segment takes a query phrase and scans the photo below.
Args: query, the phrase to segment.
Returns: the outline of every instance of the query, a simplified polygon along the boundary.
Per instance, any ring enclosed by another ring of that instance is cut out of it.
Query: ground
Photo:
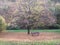
[[[29,35],[25,32],[2,32],[4,33],[0,33],[0,40],[11,41],[35,41],[48,40],[53,40],[58,39],[59,41],[60,37],[60,33],[50,32],[40,32],[39,36],[32,36],[31,34]]]

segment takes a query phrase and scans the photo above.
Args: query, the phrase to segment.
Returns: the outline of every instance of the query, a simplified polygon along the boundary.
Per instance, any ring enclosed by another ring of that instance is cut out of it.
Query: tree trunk
[[[30,34],[30,29],[28,29],[28,34]]]
[[[27,34],[30,34],[30,26],[27,26],[27,30],[28,30]]]

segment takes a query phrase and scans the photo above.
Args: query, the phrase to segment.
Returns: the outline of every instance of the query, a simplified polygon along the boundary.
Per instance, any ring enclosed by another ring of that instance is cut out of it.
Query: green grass
[[[32,42],[25,42],[13,41],[0,41],[0,45],[60,45],[60,40],[52,40],[50,41],[44,41],[36,42],[38,41]]]
[[[43,41],[38,42],[38,41],[29,42],[25,42],[15,41],[0,41],[0,45],[60,45],[60,39],[56,40]],[[31,32],[56,32],[60,33],[60,29],[50,30],[45,30],[47,29],[43,30],[31,30]],[[7,32],[27,32],[27,30],[7,30]]]
[[[54,29],[52,30],[48,29],[44,29],[46,30],[29,30],[32,32],[59,32],[60,34],[60,29]],[[7,32],[27,32],[27,30],[7,30]]]

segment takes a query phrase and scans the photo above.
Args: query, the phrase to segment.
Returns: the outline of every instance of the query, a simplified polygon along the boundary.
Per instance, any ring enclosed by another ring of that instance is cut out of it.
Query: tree
[[[0,17],[0,32],[4,31],[5,29],[6,31],[6,24],[5,20],[1,15]]]
[[[54,12],[51,12],[50,8],[49,10],[49,6],[51,6],[50,4],[52,4],[46,0],[20,0],[17,2],[16,3],[13,7],[13,5],[9,5],[9,8],[4,11],[5,13],[3,14],[7,15],[4,17],[9,20],[7,21],[11,24],[10,25],[14,26],[18,26],[20,28],[24,29],[28,29],[28,34],[30,34],[30,29],[35,29],[42,26],[43,28],[43,26],[47,26],[48,24],[48,26],[53,24],[56,23],[54,14],[51,14]],[[46,2],[45,3],[45,1],[46,1]],[[51,7],[51,8],[52,8],[53,7]],[[6,12],[6,10],[7,10],[7,11]],[[3,12],[3,11],[2,10],[2,12]]]
[[[54,15],[53,16],[53,12],[50,11],[52,10],[50,10],[46,7],[45,9],[45,3],[43,1],[43,3],[38,0],[39,1],[35,0],[23,0],[18,4],[19,6],[18,10],[19,8],[19,12],[15,14],[20,14],[20,16],[15,18],[15,19],[12,20],[13,24],[15,25],[15,24],[19,26],[19,27],[24,29],[28,29],[28,34],[30,34],[30,29],[35,29],[42,26],[42,27],[47,26],[49,26],[56,23],[56,20],[54,19],[56,19]],[[14,22],[15,22],[15,23],[14,24]]]

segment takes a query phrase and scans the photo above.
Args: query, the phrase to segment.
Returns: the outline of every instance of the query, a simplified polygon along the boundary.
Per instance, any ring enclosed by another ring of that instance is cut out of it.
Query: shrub
[[[18,30],[21,29],[17,26],[14,26],[10,25],[11,26],[7,26],[7,30]]]
[[[6,31],[6,24],[5,20],[1,15],[0,17],[0,32],[4,31],[5,29]]]
[[[60,29],[60,25],[58,24],[53,24],[55,25],[49,26],[49,29]]]

